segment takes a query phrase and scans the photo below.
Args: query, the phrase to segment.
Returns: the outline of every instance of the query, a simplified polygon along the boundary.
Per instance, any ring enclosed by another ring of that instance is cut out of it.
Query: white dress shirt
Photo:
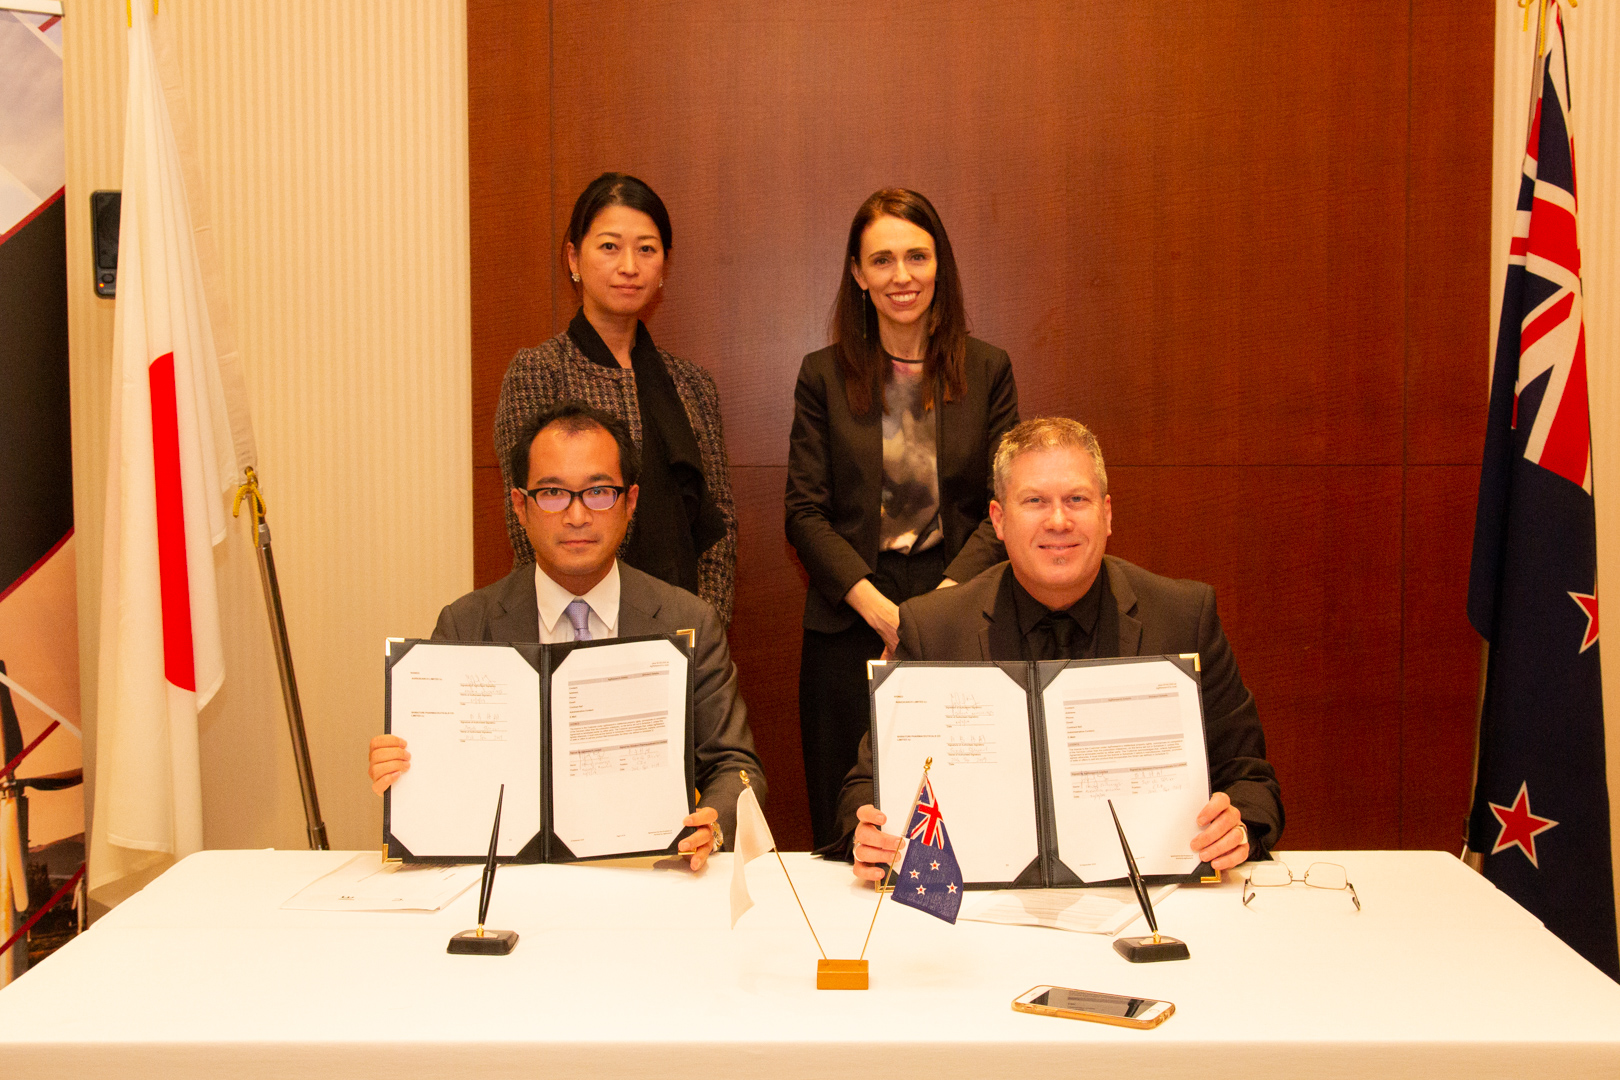
[[[536,562],[535,580],[539,617],[539,641],[545,644],[572,642],[575,638],[573,626],[566,614],[566,608],[575,599],[582,599],[591,607],[587,622],[593,640],[615,639],[620,605],[620,573],[616,558],[607,575],[583,596],[577,597],[547,576]]]

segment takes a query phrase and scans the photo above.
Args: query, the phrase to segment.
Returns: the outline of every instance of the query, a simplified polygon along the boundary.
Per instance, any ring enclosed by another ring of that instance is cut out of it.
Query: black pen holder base
[[[1113,942],[1114,950],[1131,963],[1168,961],[1189,959],[1190,954],[1186,944],[1180,940],[1160,935],[1118,938]]]
[[[519,939],[519,935],[513,931],[483,929],[481,936],[479,929],[471,929],[456,934],[448,941],[447,952],[451,954],[480,955],[508,955],[513,951]]]

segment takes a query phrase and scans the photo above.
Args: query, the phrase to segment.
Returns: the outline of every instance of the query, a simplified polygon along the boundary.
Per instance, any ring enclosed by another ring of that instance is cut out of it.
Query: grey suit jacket
[[[1117,610],[1119,636],[1116,652],[1099,641],[1100,657],[1200,653],[1201,685],[1211,790],[1226,792],[1240,812],[1257,857],[1263,857],[1282,833],[1284,815],[1274,769],[1265,759],[1265,740],[1253,697],[1243,683],[1216,611],[1214,590],[1205,583],[1161,577],[1115,556],[1106,556],[1109,590]],[[1020,659],[1020,635],[1008,592],[1001,587],[1011,564],[1002,562],[965,584],[919,596],[901,605],[897,660],[963,661]],[[825,849],[825,855],[847,855],[858,808],[872,801],[872,768],[869,735],[861,741],[858,759],[845,781],[839,804],[840,842]]]
[[[763,805],[767,796],[765,772],[755,750],[744,703],[738,691],[738,673],[730,657],[727,637],[712,607],[689,592],[619,562],[621,586],[618,634],[627,637],[695,629],[694,737],[696,756],[696,779],[702,798],[700,805],[715,807],[729,848],[735,833],[735,806],[742,789],[740,771],[746,770],[757,797]],[[532,563],[522,563],[501,580],[459,598],[442,610],[433,634],[434,639],[465,641],[539,642],[539,616]]]

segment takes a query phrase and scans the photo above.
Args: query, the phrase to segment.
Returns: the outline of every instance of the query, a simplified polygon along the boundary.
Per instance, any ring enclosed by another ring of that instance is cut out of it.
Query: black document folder
[[[499,852],[501,862],[533,863],[674,853],[686,833],[670,807],[667,845],[653,847],[633,842],[621,850],[602,850],[601,839],[583,856],[570,846],[568,828],[559,829],[558,770],[632,783],[654,768],[666,792],[673,792],[671,770],[678,770],[686,814],[696,806],[693,719],[694,664],[691,631],[676,634],[553,644],[389,640],[385,668],[385,733],[407,735],[412,769],[383,795],[385,856],[410,862],[453,864],[485,861],[497,788],[506,783]],[[590,650],[621,649],[581,660],[604,661],[631,645],[663,641],[673,650],[663,668],[567,679],[569,657]],[[664,677],[655,699],[679,703],[661,714],[633,689],[636,679]],[[567,696],[560,714],[553,699],[559,686]],[[684,669],[676,686],[667,685],[676,668]],[[574,811],[606,811],[609,807],[574,807]]]
[[[925,760],[932,758],[933,787],[968,890],[1117,885],[1128,883],[1122,872],[1102,874],[1093,865],[1065,858],[1060,824],[1111,794],[1129,807],[1131,796],[1171,787],[1202,805],[1210,797],[1197,655],[1044,662],[874,662],[868,665],[874,804],[890,815],[885,830],[903,835]],[[1157,715],[1167,724],[1176,715],[1176,729],[1117,737],[1085,728],[1091,717],[1122,702],[1139,709],[1164,705]],[[1135,678],[1160,679],[1161,691],[1055,702],[1058,715],[1049,716],[1048,691],[1065,672],[1074,672],[1058,690],[1088,682],[1118,686]],[[1189,852],[1175,859],[1188,867],[1185,872],[1144,874],[1150,884],[1197,882],[1219,876]],[[1118,844],[1111,824],[1102,836],[1117,856]],[[1187,813],[1186,841],[1197,832],[1192,813]],[[1182,760],[1140,762],[1141,753]],[[1071,846],[1080,848],[1079,835],[1068,825]],[[1184,739],[1185,730],[1196,726],[1196,740]],[[1171,668],[1123,668],[1144,664]],[[1130,837],[1134,848],[1147,838]]]

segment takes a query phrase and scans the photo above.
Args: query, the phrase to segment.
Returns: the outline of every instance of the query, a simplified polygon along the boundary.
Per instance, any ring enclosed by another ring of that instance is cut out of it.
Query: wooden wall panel
[[[1466,593],[1488,382],[1492,114],[1482,104],[1493,95],[1495,12],[1482,5],[1458,5],[1439,0],[1415,0],[1412,7],[1411,130],[1408,145],[1406,308],[1406,420],[1402,607],[1401,847],[1459,850],[1471,789],[1481,655],[1480,640],[1466,620]],[[1429,48],[1428,42],[1466,42],[1469,48]]]
[[[1492,100],[1495,12],[1486,5],[1456,4],[1443,0],[1414,0],[1413,9],[1412,89],[1407,212],[1407,461],[1412,464],[1478,464],[1483,446],[1489,373],[1492,113],[1483,103]],[[1473,47],[1460,49],[1426,47],[1429,42],[1467,42]]]
[[[1109,467],[1114,530],[1110,551],[1166,575],[1205,581],[1215,586],[1220,616],[1246,684],[1254,694],[1267,735],[1268,757],[1277,767],[1287,812],[1284,845],[1294,849],[1394,848],[1399,842],[1401,470],[1398,466],[1332,467]],[[1363,514],[1344,514],[1352,503],[1374,508]]]
[[[773,790],[772,818],[784,843],[806,842],[795,689],[803,581],[782,538],[780,495],[798,359],[823,344],[849,217],[864,195],[889,183],[919,188],[936,202],[953,236],[975,332],[1012,353],[1025,414],[1073,414],[1099,430],[1120,501],[1114,550],[1161,572],[1214,582],[1245,674],[1260,701],[1289,809],[1287,847],[1431,844],[1456,784],[1446,771],[1433,792],[1413,788],[1429,753],[1450,755],[1478,666],[1414,652],[1402,629],[1420,625],[1458,645],[1445,591],[1467,567],[1467,544],[1424,547],[1402,514],[1426,514],[1450,538],[1463,511],[1413,482],[1407,464],[1471,462],[1484,389],[1481,365],[1490,133],[1489,115],[1492,23],[1430,0],[1255,10],[1156,0],[1127,9],[1095,0],[867,5],[841,0],[809,7],[659,2],[617,7],[553,0],[545,60],[481,62],[473,41],[470,79],[493,85],[549,68],[546,121],[470,128],[508,160],[512,204],[546,208],[547,241],[561,237],[576,192],[604,169],[628,170],[648,180],[669,204],[676,234],[665,297],[648,322],[660,344],[711,369],[720,383],[743,536],[732,644]],[[475,400],[492,397],[510,350],[560,329],[577,302],[545,241],[524,247],[536,284],[549,274],[550,298],[522,297],[547,319],[499,351],[482,349],[478,310],[516,302],[475,295]],[[479,581],[511,562],[497,513],[478,513]],[[1413,589],[1410,563],[1421,557],[1435,590]],[[537,161],[544,142],[548,176],[518,165]],[[474,199],[475,278],[482,227]],[[1417,737],[1412,709],[1431,717]]]
[[[654,330],[663,344],[726,375],[726,423],[737,464],[784,463],[794,361],[822,344],[849,218],[864,195],[884,184],[914,185],[935,200],[952,234],[978,331],[1013,354],[1030,399],[1133,436],[1116,444],[1129,463],[1271,463],[1399,459],[1402,296],[1402,231],[1367,224],[1400,221],[1405,195],[1406,5],[1387,2],[1322,13],[1254,12],[1162,2],[1125,10],[1099,5],[997,3],[952,7],[914,1],[877,9],[855,2],[752,10],[674,3],[615,8],[565,0],[555,4],[554,228],[562,228],[574,193],[605,167],[624,168],[644,177],[666,198],[676,223],[675,267]],[[617,70],[614,95],[602,94],[592,51],[600,40],[657,40],[661,61]],[[574,294],[559,279],[553,320],[571,314]],[[929,62],[896,70],[896,41]]]
[[[556,276],[550,217],[551,142],[549,138],[551,78],[550,4],[526,0],[467,0],[468,63],[468,172],[471,242],[470,276],[473,299],[471,326],[472,386],[471,443],[474,467],[474,578],[479,587],[499,578],[512,569],[512,555],[504,524],[504,491],[493,446],[493,419],[502,376],[515,351],[552,336],[549,301]],[[493,487],[484,471],[495,468]],[[492,493],[498,502],[493,511],[487,501]]]
[[[757,747],[769,779],[769,810],[773,835],[784,850],[808,850],[812,841],[797,711],[797,683],[802,635],[801,618],[807,585],[793,563],[784,532],[783,496],[786,467],[743,466],[733,468],[732,478],[740,525],[737,583],[738,606],[731,629],[730,642]]]
[[[1412,467],[1407,470],[1404,524],[1402,660],[1403,672],[1403,718],[1401,736],[1401,847],[1460,851],[1463,828],[1471,797],[1481,660],[1481,640],[1468,622],[1465,612],[1478,473],[1477,465]]]

